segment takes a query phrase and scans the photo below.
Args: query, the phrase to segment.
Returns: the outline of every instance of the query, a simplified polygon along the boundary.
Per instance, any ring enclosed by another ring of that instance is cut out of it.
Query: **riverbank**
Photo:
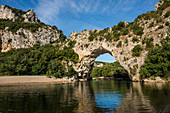
[[[58,83],[62,81],[62,82],[66,83],[75,82],[70,79],[58,79],[51,77],[53,78],[49,78],[45,76],[0,76],[0,84],[14,84],[23,83],[21,84],[26,83]]]

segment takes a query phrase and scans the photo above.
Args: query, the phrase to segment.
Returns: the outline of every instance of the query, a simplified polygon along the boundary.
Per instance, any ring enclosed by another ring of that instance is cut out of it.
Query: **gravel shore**
[[[69,80],[63,79],[58,79],[52,78],[48,78],[45,76],[0,76],[0,84],[10,84],[25,83],[55,83],[56,81],[56,83],[61,81],[66,82],[71,82],[71,80],[67,79]]]

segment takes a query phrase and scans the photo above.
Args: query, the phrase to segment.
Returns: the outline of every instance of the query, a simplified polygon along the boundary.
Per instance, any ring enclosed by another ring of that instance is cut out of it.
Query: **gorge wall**
[[[145,59],[150,48],[155,47],[153,46],[161,45],[160,41],[168,36],[170,30],[169,26],[170,16],[169,17],[170,7],[169,0],[161,0],[155,7],[156,11],[148,12],[137,17],[134,21],[130,23],[126,22],[121,22],[117,25],[116,25],[111,28],[106,28],[103,30],[91,30],[89,31],[85,30],[80,33],[76,31],[72,32],[68,39],[63,39],[66,40],[62,43],[56,40],[62,40],[63,36],[62,32],[53,26],[46,25],[40,22],[36,14],[31,10],[24,12],[8,6],[2,5],[0,8],[0,17],[1,21],[7,20],[13,23],[18,22],[23,24],[19,28],[14,31],[10,30],[10,27],[6,26],[0,28],[0,46],[1,52],[6,52],[13,48],[17,49],[20,48],[27,48],[31,47],[36,44],[44,45],[47,44],[53,44],[57,43],[61,45],[61,50],[65,46],[69,46],[69,42],[74,42],[72,49],[78,54],[79,58],[79,62],[75,64],[71,62],[67,65],[71,65],[76,71],[79,78],[89,78],[95,59],[101,54],[108,53],[115,57],[116,60],[128,71],[130,79],[134,81],[140,81],[141,79],[139,72],[141,67],[144,63]],[[5,22],[1,25],[1,26],[6,24]],[[27,27],[24,25],[27,24]],[[169,5],[167,8],[167,4]],[[37,29],[30,29],[35,28]]]
[[[61,31],[56,28],[58,27],[46,25],[39,20],[37,16],[33,11],[34,10],[28,10],[27,12],[10,7],[6,5],[1,5],[0,8],[0,17],[1,21],[0,30],[0,39],[1,45],[0,43],[1,48],[1,52],[6,52],[10,50],[12,48],[18,49],[19,48],[27,48],[31,47],[36,44],[44,45],[47,44],[53,43],[57,40],[63,35]]]
[[[71,40],[75,40],[76,42],[75,46],[73,48],[79,56],[79,62],[75,67],[76,70],[82,78],[88,78],[91,72],[94,62],[95,59],[100,55],[106,53],[108,53],[115,57],[116,60],[128,71],[130,79],[134,81],[140,81],[141,79],[139,72],[142,65],[143,65],[149,49],[157,45],[161,45],[160,41],[168,36],[169,36],[169,30],[170,32],[169,24],[170,18],[169,14],[166,14],[170,11],[170,7],[164,8],[166,9],[161,10],[158,8],[162,5],[164,5],[164,1],[162,0],[158,3],[157,3],[155,7],[156,11],[147,12],[146,14],[143,14],[139,16],[134,20],[135,21],[130,23],[126,22],[121,22],[117,25],[112,27],[113,28],[106,28],[103,30],[91,30],[89,31],[85,30],[80,33],[76,32],[77,31],[72,32],[72,33],[69,38]],[[168,2],[169,4],[169,1],[165,1]]]

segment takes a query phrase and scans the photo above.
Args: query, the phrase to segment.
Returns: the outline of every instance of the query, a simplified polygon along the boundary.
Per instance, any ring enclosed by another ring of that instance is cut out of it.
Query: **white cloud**
[[[125,12],[131,10],[136,0],[99,0],[95,1],[97,0],[38,0],[38,4],[35,10],[39,13],[38,14],[41,20],[48,23],[54,20],[58,20],[60,15],[63,13],[68,13],[69,11],[69,14],[73,14],[76,16],[80,15],[81,14],[88,14],[92,13],[99,14],[104,14],[108,15],[117,13],[117,12],[121,11]]]

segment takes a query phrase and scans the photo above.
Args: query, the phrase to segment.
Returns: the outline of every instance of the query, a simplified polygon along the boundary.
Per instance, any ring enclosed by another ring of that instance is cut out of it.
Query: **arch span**
[[[92,41],[89,40],[90,33],[88,32],[100,32],[100,30],[94,30],[90,31],[84,31],[80,33],[74,32],[70,35],[70,40],[75,40],[76,42],[75,46],[73,48],[75,52],[79,55],[79,61],[78,63],[74,65],[74,68],[78,74],[78,76],[82,78],[86,78],[90,77],[90,75],[94,62],[95,59],[99,56],[105,53],[108,53],[112,55],[125,69],[129,74],[130,79],[134,81],[140,81],[140,77],[139,73],[141,65],[143,65],[145,57],[146,57],[147,53],[147,51],[142,51],[138,57],[134,56],[132,56],[132,50],[136,45],[140,44],[142,40],[141,40],[137,43],[133,43],[132,40],[132,35],[130,38],[127,34],[127,36],[120,36],[120,39],[116,41],[109,41],[105,39],[101,40],[99,39],[102,37],[97,37]]]

